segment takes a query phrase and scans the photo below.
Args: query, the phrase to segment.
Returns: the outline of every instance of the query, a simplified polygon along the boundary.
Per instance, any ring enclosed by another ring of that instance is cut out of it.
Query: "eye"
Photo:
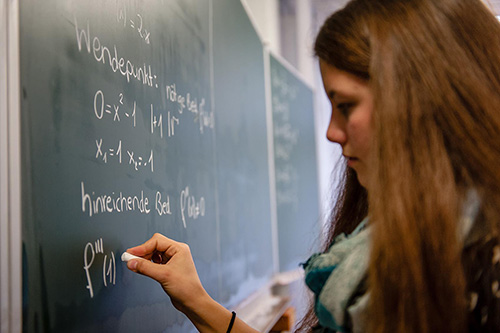
[[[337,110],[345,117],[348,117],[352,108],[354,105],[354,103],[350,103],[344,102],[345,103],[340,103],[336,105]]]

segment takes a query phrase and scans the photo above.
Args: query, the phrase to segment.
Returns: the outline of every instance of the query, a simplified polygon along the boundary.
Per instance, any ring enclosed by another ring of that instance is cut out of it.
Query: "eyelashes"
[[[348,117],[354,105],[354,103],[343,102],[345,103],[340,103],[335,106],[338,111],[345,117]]]

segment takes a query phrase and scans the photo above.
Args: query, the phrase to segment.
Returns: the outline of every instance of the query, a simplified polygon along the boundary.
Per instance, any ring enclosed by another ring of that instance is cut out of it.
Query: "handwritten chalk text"
[[[90,30],[90,26],[88,20],[87,23],[86,28],[79,29],[77,20],[75,16],[75,25],[76,37],[79,51],[81,52],[84,47],[90,55],[91,52],[96,61],[100,63],[109,65],[113,72],[118,72],[126,78],[129,83],[131,79],[135,79],[145,85],[158,88],[158,76],[152,72],[151,66],[144,63],[141,65],[135,65],[129,60],[122,57],[119,57],[116,45],[113,45],[112,50],[108,47],[102,44],[100,40],[97,36],[91,37]]]
[[[92,299],[94,296],[94,291],[91,277],[90,270],[93,265],[96,258],[96,255],[100,254],[104,255],[103,262],[103,269],[102,273],[104,286],[107,287],[109,282],[110,285],[116,285],[116,263],[115,256],[113,252],[111,252],[109,257],[104,251],[103,239],[101,238],[94,242],[95,243],[89,242],[87,243],[84,250],[84,264],[83,268],[86,274],[87,282],[86,290],[87,288]]]
[[[187,228],[186,218],[194,219],[193,220],[197,219],[201,216],[205,216],[205,201],[204,197],[201,197],[197,200],[194,195],[191,195],[189,187],[187,187],[181,191],[180,201],[181,215],[184,228]]]
[[[138,211],[143,214],[149,214],[150,212],[148,197],[144,197],[144,190],[138,195],[123,195],[122,191],[117,194],[114,191],[111,196],[106,194],[100,195],[96,195],[93,191],[92,194],[86,192],[84,182],[81,182],[81,195],[82,213],[88,213],[89,217],[102,213],[121,213],[125,212]]]

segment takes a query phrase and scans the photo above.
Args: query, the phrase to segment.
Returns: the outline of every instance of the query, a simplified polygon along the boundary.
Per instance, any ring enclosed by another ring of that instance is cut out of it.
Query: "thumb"
[[[127,262],[127,267],[131,270],[135,272],[149,277],[161,283],[163,282],[162,277],[167,266],[154,263],[146,259],[134,259]]]

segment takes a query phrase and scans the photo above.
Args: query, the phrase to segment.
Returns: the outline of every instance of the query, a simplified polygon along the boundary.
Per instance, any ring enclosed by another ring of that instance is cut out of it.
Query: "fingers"
[[[157,264],[165,264],[168,262],[169,258],[164,254],[157,252],[155,252],[152,256],[151,261]]]
[[[141,245],[128,249],[127,252],[148,260],[136,259],[130,260],[127,264],[128,268],[133,271],[150,277],[161,283],[166,282],[168,271],[169,269],[164,265],[158,265],[161,264],[166,264],[172,258],[177,255],[177,264],[172,264],[176,266],[182,263],[183,268],[193,265],[189,248],[186,244],[174,241],[158,233],[156,233],[147,241]]]
[[[199,295],[205,295],[206,293],[198,276],[189,246],[186,244],[174,241],[160,234],[155,234],[152,238],[143,244],[128,250],[129,253],[139,256],[139,259],[133,259],[127,262],[127,267],[134,272],[150,277],[160,283],[163,289],[171,299],[173,304],[179,309],[186,308],[195,300],[199,299]]]
[[[135,259],[131,260],[127,263],[127,267],[131,270],[137,273],[150,277],[159,282],[163,284],[165,276],[165,268],[160,265],[154,263],[148,260]]]
[[[154,255],[158,253],[162,254],[162,253],[166,254],[167,258],[161,258],[162,263],[165,263],[165,259],[167,260],[178,252],[178,248],[181,244],[166,237],[158,233],[156,233],[147,241],[141,245],[128,249],[127,252],[142,257],[149,259],[154,258]]]

